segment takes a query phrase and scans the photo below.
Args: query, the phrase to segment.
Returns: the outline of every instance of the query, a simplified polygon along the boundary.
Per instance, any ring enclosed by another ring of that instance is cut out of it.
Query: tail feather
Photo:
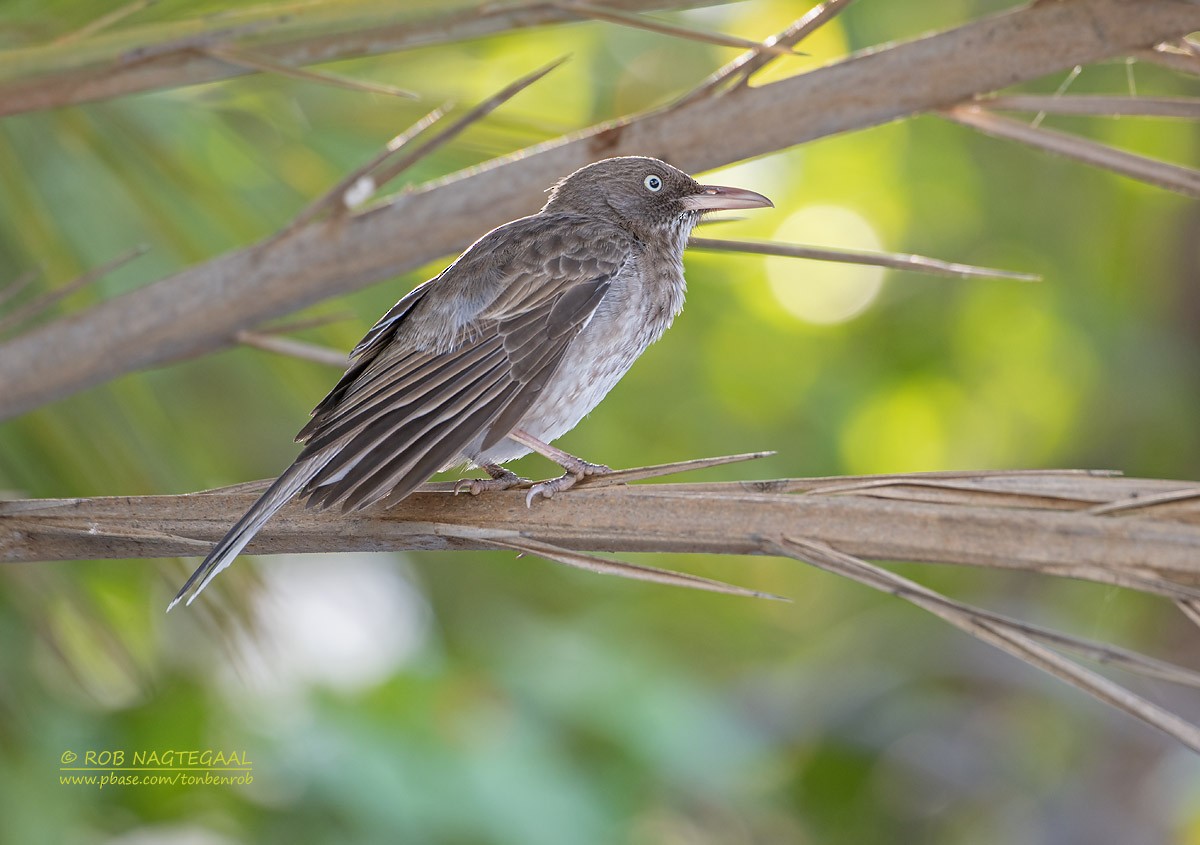
[[[255,503],[215,546],[183,586],[167,608],[168,612],[185,598],[189,606],[218,573],[230,565],[270,518],[301,491],[334,454],[334,450],[326,449],[295,463],[277,478]]]

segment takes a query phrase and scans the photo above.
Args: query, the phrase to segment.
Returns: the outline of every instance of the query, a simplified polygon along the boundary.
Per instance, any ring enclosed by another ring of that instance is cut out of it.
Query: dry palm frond
[[[1200,624],[1200,500],[1195,483],[1126,478],[1103,472],[1067,471],[952,472],[883,476],[636,485],[620,483],[762,457],[764,452],[626,470],[584,481],[571,492],[529,511],[519,490],[455,497],[452,482],[431,483],[391,508],[368,510],[352,517],[290,505],[262,530],[248,550],[254,553],[399,549],[507,548],[595,572],[739,595],[771,597],[758,591],[598,556],[597,552],[683,552],[791,556],[900,597],[1200,750],[1200,728],[1062,656],[1057,648],[1156,679],[1197,687],[1200,679],[1195,671],[963,604],[867,562],[864,558],[967,564],[1096,581],[1165,596]],[[0,561],[188,555],[202,552],[250,505],[262,486],[258,483],[193,495],[0,502]],[[1142,508],[1096,507],[1143,501]]]
[[[81,275],[75,279],[44,294],[0,317],[0,333],[9,331],[37,317],[68,296],[97,281],[109,273],[129,263],[147,252],[149,247],[139,246]],[[32,277],[27,274],[9,286],[17,293],[27,285],[26,278],[32,281]]]
[[[1096,95],[1052,95],[1013,94],[988,96],[975,99],[975,104],[990,110],[1031,111],[1048,114],[1100,116],[1134,116],[1200,119],[1200,98]]]
[[[226,45],[214,45],[204,49],[207,54],[227,63],[252,70],[345,89],[408,99],[419,99],[418,95],[413,92],[393,86],[371,81],[358,80],[326,72],[309,70],[291,66],[279,61],[245,50]]]
[[[1040,277],[1035,275],[949,262],[917,255],[873,252],[835,248],[806,246],[773,242],[722,240],[692,237],[689,241],[689,246],[696,249],[788,257],[883,267],[894,269],[961,278],[970,277],[995,278],[1027,282],[1040,281]]]
[[[721,46],[761,51],[775,56],[784,55],[797,55],[788,45],[760,43],[750,40],[724,34],[686,28],[644,16],[581,0],[556,0],[552,5],[586,18],[609,22],[684,39]]]
[[[955,107],[941,113],[944,117],[992,136],[1021,142],[1045,151],[1058,154],[1192,197],[1200,197],[1200,171],[1116,149],[1089,139],[1032,126],[992,114],[974,105]]]
[[[783,31],[771,37],[717,71],[674,103],[678,107],[706,97],[728,87],[740,87],[746,85],[753,74],[760,70],[777,55],[770,49],[782,45],[791,46],[797,44],[824,25],[851,4],[854,0],[830,0],[814,8]]]

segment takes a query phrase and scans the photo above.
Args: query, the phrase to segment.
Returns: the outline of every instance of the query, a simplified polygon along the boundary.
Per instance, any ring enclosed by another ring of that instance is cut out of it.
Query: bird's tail
[[[190,604],[221,570],[229,566],[262,527],[278,510],[295,497],[328,461],[333,453],[328,449],[295,463],[277,478],[248,511],[215,546],[183,586],[167,608],[168,612],[186,597],[186,604]]]

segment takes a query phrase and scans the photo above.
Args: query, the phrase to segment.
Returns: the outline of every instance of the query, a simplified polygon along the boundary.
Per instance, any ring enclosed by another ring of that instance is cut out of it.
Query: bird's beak
[[[682,198],[681,203],[689,210],[705,212],[705,211],[726,210],[761,207],[773,207],[772,201],[763,195],[746,189],[709,185],[700,185],[700,192]]]

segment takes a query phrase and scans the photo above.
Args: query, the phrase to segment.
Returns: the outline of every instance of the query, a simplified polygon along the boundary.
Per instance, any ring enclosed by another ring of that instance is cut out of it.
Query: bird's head
[[[685,230],[689,232],[704,212],[709,211],[774,206],[766,196],[745,189],[701,184],[681,170],[652,157],[631,156],[605,159],[579,169],[553,186],[544,212],[576,213],[606,218],[635,231],[651,229]]]

